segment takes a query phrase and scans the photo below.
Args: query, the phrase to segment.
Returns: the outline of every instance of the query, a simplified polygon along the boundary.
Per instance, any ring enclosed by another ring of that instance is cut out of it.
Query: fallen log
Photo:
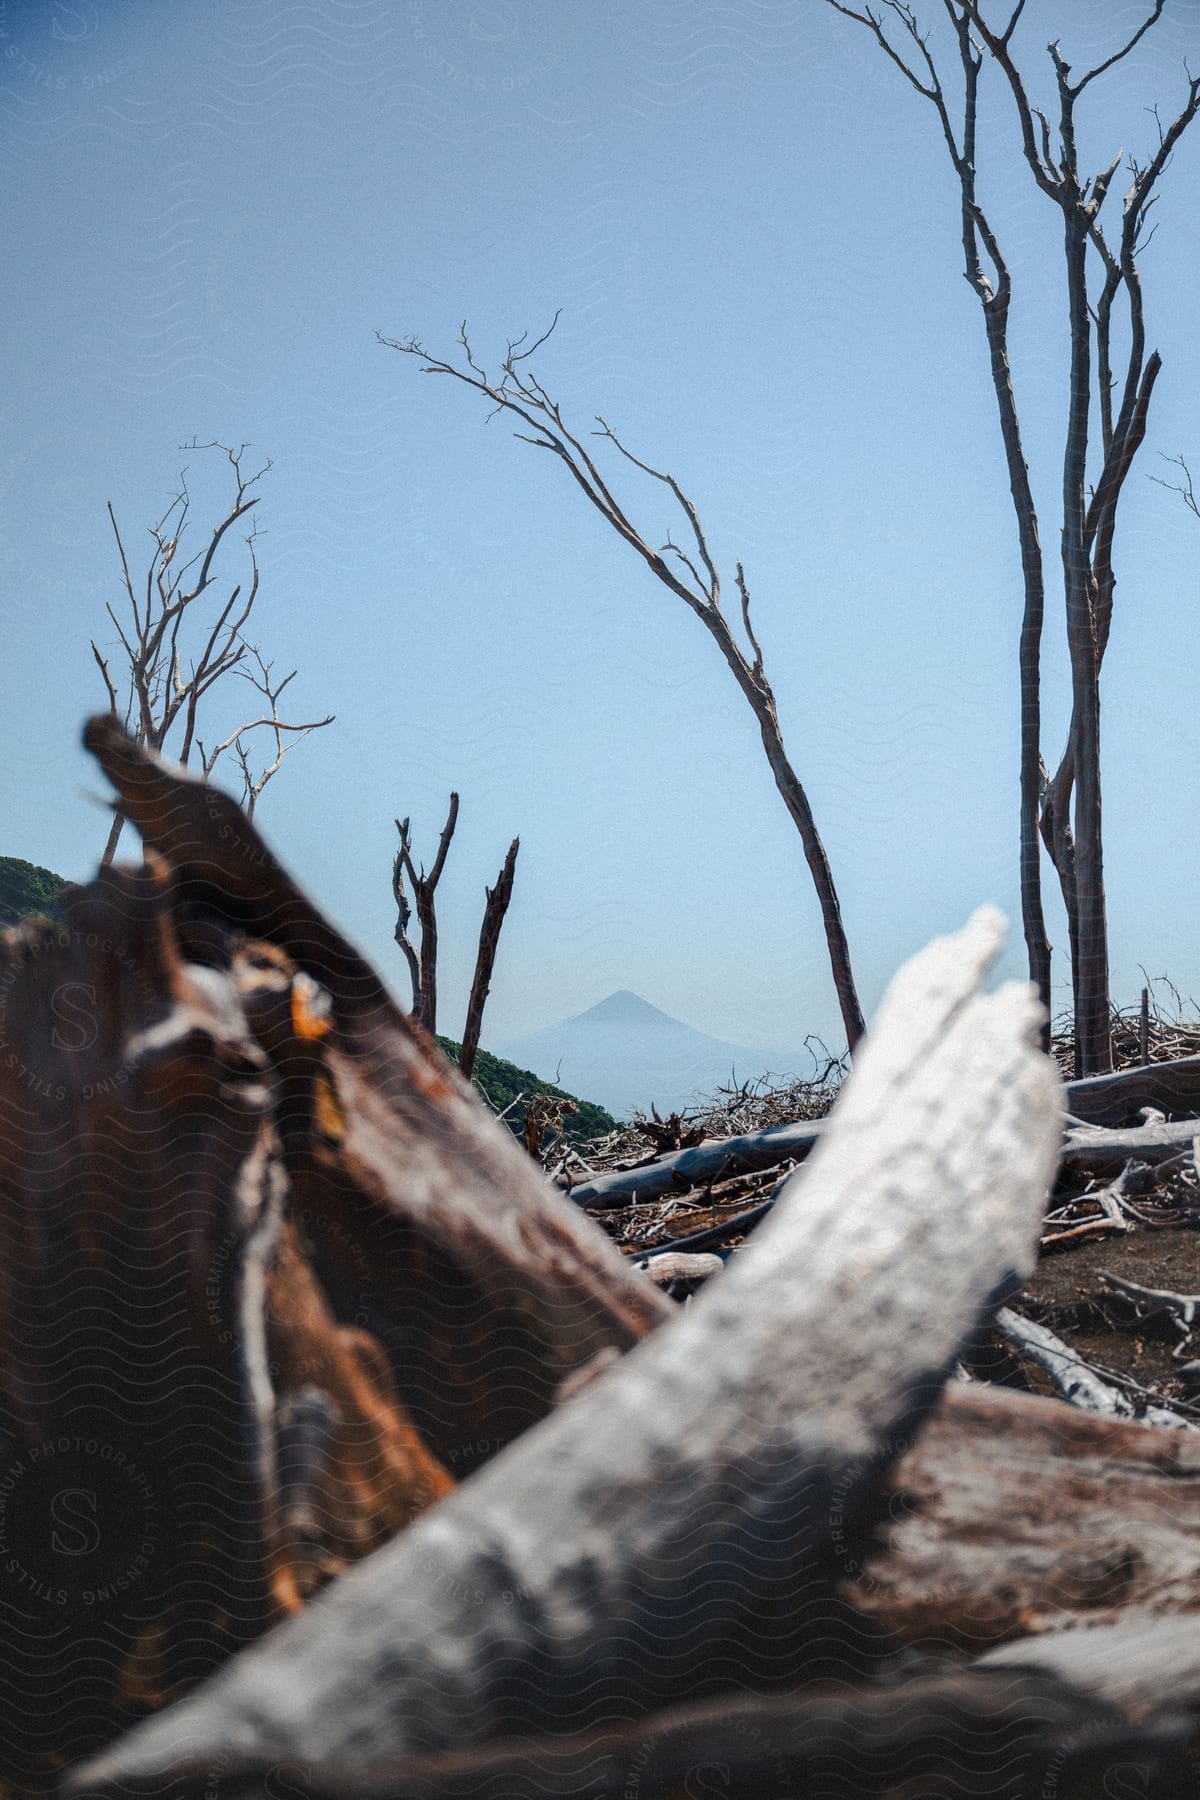
[[[660,1198],[670,1193],[715,1182],[729,1176],[754,1172],[805,1158],[817,1145],[825,1128],[825,1120],[806,1120],[725,1139],[714,1140],[662,1157],[633,1169],[615,1171],[572,1186],[568,1196],[578,1205],[596,1211]]]
[[[140,1726],[74,1777],[76,1791],[161,1779],[174,1765],[226,1755],[263,1770],[285,1758],[343,1770],[479,1745],[504,1735],[570,1732],[703,1697],[733,1683],[772,1687],[886,1666],[891,1655],[838,1592],[843,1564],[871,1539],[884,1477],[921,1427],[959,1351],[990,1304],[1028,1277],[1060,1137],[1060,1089],[1051,1065],[1032,1048],[1037,1011],[1026,988],[977,993],[1002,936],[997,914],[980,913],[964,933],[932,945],[897,977],[817,1155],[797,1176],[745,1253],[695,1303],[463,1484],[452,1496],[170,1713]]]
[[[1115,1071],[1108,1074],[1077,1079],[1066,1084],[1066,1110],[1071,1117],[1087,1124],[1115,1127],[1134,1123],[1144,1107],[1152,1107],[1166,1114],[1195,1115],[1200,1109],[1200,1054]]]
[[[1132,1419],[1170,1429],[1191,1429],[1190,1421],[1169,1408],[1132,1397],[1100,1375],[1045,1326],[1025,1318],[1008,1308],[1001,1308],[996,1315],[996,1328],[1020,1353],[1043,1369],[1066,1400],[1086,1411],[1113,1418]]]
[[[725,1265],[721,1257],[711,1253],[691,1253],[667,1250],[636,1261],[658,1288],[666,1288],[678,1283],[697,1285],[722,1272]]]
[[[1092,1418],[1058,1402],[1005,1389],[951,1386],[891,1477],[890,1541],[847,1572],[854,1604],[913,1647],[933,1649],[942,1667],[883,1685],[822,1686],[771,1696],[725,1695],[576,1734],[497,1739],[474,1748],[349,1769],[279,1761],[265,1786],[261,1764],[235,1756],[171,1766],[172,1791],[187,1795],[218,1789],[222,1800],[261,1800],[282,1793],[320,1800],[539,1800],[560,1792],[578,1800],[649,1800],[683,1791],[687,1776],[712,1769],[715,1791],[749,1800],[814,1792],[856,1800],[894,1792],[903,1776],[924,1796],[970,1792],[1043,1800],[1046,1793],[1106,1793],[1105,1777],[1136,1756],[1153,1764],[1193,1730],[1178,1719],[1200,1707],[1195,1614],[1200,1607],[1200,1450],[1190,1437]],[[121,1794],[162,1792],[163,1774],[120,1780]],[[944,1668],[950,1652],[976,1658],[969,1668]]]
[[[1102,1271],[1101,1278],[1107,1292],[1128,1303],[1138,1324],[1156,1315],[1166,1317],[1174,1328],[1179,1340],[1172,1353],[1174,1360],[1181,1361],[1185,1358],[1200,1311],[1200,1295],[1179,1293],[1173,1290],[1151,1288],[1108,1271]]]
[[[1005,1645],[981,1658],[976,1666],[981,1671],[1036,1669],[1055,1675],[1079,1692],[1090,1693],[1122,1708],[1131,1719],[1149,1719],[1172,1708],[1200,1722],[1200,1634],[1194,1617],[1164,1618],[1147,1612],[1129,1611],[1116,1624],[1075,1627],[1041,1635],[1035,1640]]]
[[[1102,1127],[1070,1127],[1064,1135],[1063,1164],[1097,1172],[1120,1171],[1130,1159],[1151,1165],[1159,1164],[1191,1149],[1200,1132],[1200,1118],[1189,1117],[1179,1120],[1152,1118],[1142,1125],[1110,1129]]]
[[[23,1654],[9,1664],[0,1701],[0,1779],[24,1789],[44,1779],[68,1746],[98,1745],[139,1712],[176,1694],[292,1609],[326,1576],[377,1546],[453,1485],[406,1414],[378,1348],[335,1317],[298,1248],[276,1122],[280,1082],[247,1021],[234,971],[186,961],[173,925],[170,870],[158,860],[144,870],[116,869],[64,898],[62,923],[33,922],[0,938],[0,1630]]]
[[[652,1718],[554,1737],[504,1738],[476,1749],[413,1757],[397,1763],[337,1771],[283,1759],[267,1778],[247,1760],[229,1756],[220,1765],[181,1765],[172,1770],[172,1793],[220,1792],[221,1800],[266,1800],[280,1793],[303,1800],[542,1800],[563,1794],[573,1800],[664,1800],[679,1795],[718,1794],[725,1800],[789,1800],[796,1795],[819,1795],[822,1800],[864,1800],[912,1792],[927,1800],[959,1800],[967,1792],[999,1800],[1043,1800],[1046,1794],[1077,1796],[1084,1780],[1096,1794],[1136,1757],[1156,1771],[1188,1737],[1185,1725],[1170,1730],[1127,1718],[1116,1705],[1036,1667],[928,1673],[889,1687],[823,1686],[783,1696],[722,1696],[709,1702],[662,1710]],[[132,1780],[121,1791],[129,1795],[162,1791],[147,1780]]]
[[[1200,1635],[1200,1434],[1092,1414],[1054,1398],[978,1383],[951,1383],[925,1429],[892,1472],[888,1541],[847,1569],[848,1597],[898,1639],[916,1649],[974,1657],[1005,1643],[1065,1628],[1116,1623],[1127,1612],[1186,1616]]]
[[[562,1202],[424,1031],[395,1006],[375,971],[306,898],[232,800],[135,746],[112,718],[89,720],[84,739],[113,783],[126,816],[171,870],[171,923],[193,960],[234,967],[242,1008],[280,1086],[276,1122],[291,1193],[290,1212],[336,1314],[369,1330],[385,1348],[403,1404],[438,1457],[456,1476],[470,1471],[551,1408],[560,1382],[610,1347],[627,1348],[672,1312],[670,1304],[592,1223]]]
[[[727,1139],[713,1140],[629,1170],[614,1171],[570,1188],[570,1199],[591,1210],[601,1210],[648,1201],[730,1176],[769,1169],[787,1160],[801,1161],[815,1149],[827,1127],[827,1120],[805,1120]],[[1121,1170],[1131,1158],[1148,1165],[1159,1164],[1191,1148],[1200,1131],[1200,1117],[1180,1120],[1152,1120],[1140,1126],[1107,1127],[1069,1125],[1063,1136],[1062,1161],[1065,1166],[1101,1171]]]

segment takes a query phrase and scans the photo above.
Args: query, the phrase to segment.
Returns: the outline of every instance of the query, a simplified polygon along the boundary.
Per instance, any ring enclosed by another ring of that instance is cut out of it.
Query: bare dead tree
[[[450,361],[430,354],[417,338],[391,339],[379,334],[380,343],[420,360],[422,373],[454,377],[526,427],[513,435],[556,456],[592,506],[645,563],[660,582],[698,617],[716,644],[754,714],[776,786],[799,833],[819,901],[833,976],[849,1047],[855,1046],[865,1030],[839,901],[829,861],[804,787],[787,754],[779,722],[775,694],[765,671],[762,651],[752,623],[750,595],[741,561],[734,566],[744,644],[723,608],[720,577],[697,508],[673,476],[635,456],[599,414],[589,435],[607,441],[626,462],[668,488],[685,521],[687,549],[670,537],[658,547],[636,524],[578,431],[565,421],[562,411],[530,366],[530,359],[547,341],[559,319],[557,314],[546,332],[525,348],[527,335],[509,342],[498,371],[492,374],[477,361],[464,323],[460,328],[461,361]]]
[[[471,1080],[479,1045],[484,1009],[489,992],[501,930],[511,900],[520,839],[515,837],[509,848],[494,888],[485,888],[485,906],[473,979],[459,1058],[459,1068],[467,1080]]]
[[[1147,161],[1132,158],[1119,229],[1111,244],[1099,217],[1124,154],[1090,177],[1079,169],[1075,105],[1089,84],[1123,61],[1160,18],[1166,0],[1158,0],[1116,52],[1076,79],[1056,42],[1049,45],[1058,105],[1057,126],[1031,99],[1010,47],[1026,1],[1018,0],[1002,31],[988,26],[981,0],[941,0],[957,45],[962,94],[952,107],[931,49],[911,5],[893,0],[860,10],[839,0],[827,0],[834,10],[868,29],[902,75],[934,108],[959,185],[966,278],[981,302],[1019,538],[1025,597],[1019,652],[1021,713],[1020,820],[1022,911],[1031,977],[1048,1000],[1051,952],[1041,907],[1039,836],[1058,874],[1069,921],[1078,1074],[1111,1067],[1108,949],[1101,816],[1099,676],[1110,629],[1115,584],[1113,548],[1119,500],[1145,431],[1151,397],[1162,363],[1156,350],[1147,355],[1144,301],[1137,259],[1152,233],[1146,229],[1157,183],[1200,103],[1200,81],[1189,75],[1185,102]],[[1062,492],[1062,556],[1073,708],[1067,742],[1053,778],[1043,767],[1040,746],[1040,657],[1045,581],[1040,535],[1009,362],[1007,326],[1013,286],[1009,266],[977,192],[976,143],[979,79],[987,60],[1003,74],[1016,106],[1022,153],[1038,189],[1058,207],[1062,218],[1070,349]],[[1127,309],[1124,373],[1114,374],[1114,309],[1122,296]],[[1099,464],[1089,480],[1093,401],[1099,414]]]
[[[392,883],[398,914],[394,935],[406,958],[412,983],[412,1015],[432,1035],[436,1034],[438,934],[435,896],[456,826],[459,807],[459,794],[452,791],[446,823],[443,828],[432,869],[426,876],[423,863],[418,871],[412,853],[410,819],[395,820],[400,842],[393,862]],[[411,912],[404,883],[406,877],[412,885],[420,934],[419,954],[408,934]]]
[[[172,503],[149,530],[153,545],[144,574],[135,585],[125,544],[111,502],[107,508],[119,554],[126,607],[105,609],[121,643],[122,671],[117,679],[94,639],[90,646],[107,691],[110,709],[138,744],[155,751],[167,750],[182,766],[189,766],[194,746],[207,776],[225,753],[233,751],[242,776],[244,804],[250,814],[295,741],[331,723],[334,715],[307,721],[283,720],[277,703],[297,671],[280,679],[245,633],[260,589],[253,523],[244,536],[250,574],[209,611],[210,590],[217,586],[215,562],[230,531],[250,516],[260,497],[252,492],[271,465],[269,461],[251,475],[243,467],[246,448],[194,442],[184,449],[220,451],[227,459],[235,488],[226,512],[192,556],[186,556],[184,540],[191,528],[192,500],[185,468]],[[206,753],[198,734],[200,702],[228,675],[246,679],[263,701],[253,715]],[[250,750],[254,734],[270,732],[275,755],[256,775]],[[101,864],[112,863],[126,817],[117,809]]]
[[[398,912],[394,935],[408,965],[412,989],[412,1015],[431,1035],[436,1035],[438,1003],[438,927],[435,896],[458,820],[459,794],[453,791],[434,862],[427,875],[423,864],[418,868],[413,855],[410,818],[395,821],[400,843],[392,867],[392,889]],[[517,837],[510,846],[494,889],[485,888],[485,908],[459,1060],[460,1070],[469,1081],[472,1074],[502,925],[511,899],[519,841]],[[409,934],[413,910],[405,882],[412,886],[420,940],[418,949]]]

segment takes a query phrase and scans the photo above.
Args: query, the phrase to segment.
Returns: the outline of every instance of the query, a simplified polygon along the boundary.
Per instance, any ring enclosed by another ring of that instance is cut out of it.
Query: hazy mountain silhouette
[[[735,1076],[740,1082],[770,1071],[781,1076],[800,1069],[809,1059],[794,1052],[768,1052],[724,1041],[690,1027],[628,990],[620,990],[587,1011],[503,1046],[503,1055],[574,1092],[585,1093],[618,1117],[628,1117],[636,1107],[648,1112],[653,1103],[661,1113],[686,1107]]]

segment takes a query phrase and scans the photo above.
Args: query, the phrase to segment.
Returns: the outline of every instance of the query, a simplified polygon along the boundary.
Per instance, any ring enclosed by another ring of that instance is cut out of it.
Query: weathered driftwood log
[[[439,1457],[457,1476],[470,1470],[548,1410],[561,1381],[608,1347],[626,1348],[671,1312],[670,1303],[614,1249],[602,1232],[554,1193],[420,1027],[398,1011],[375,972],[303,895],[232,801],[138,749],[109,717],[90,720],[84,737],[117,790],[123,812],[173,871],[173,921],[195,960],[227,961],[235,933],[255,941],[240,960],[248,1017],[281,1087],[277,1121],[291,1193],[290,1208],[337,1315],[367,1328],[385,1346],[404,1404]],[[310,994],[296,973],[318,985]]]
[[[1043,1324],[1025,1318],[1009,1308],[1000,1308],[995,1322],[998,1330],[1020,1354],[1044,1370],[1067,1401],[1089,1412],[1115,1419],[1129,1419],[1169,1429],[1195,1429],[1183,1415],[1140,1396],[1131,1395],[1106,1380]]]
[[[1074,1625],[1112,1624],[1128,1609],[1188,1615],[1200,1634],[1200,1434],[1093,1416],[1055,1399],[980,1383],[951,1383],[929,1422],[892,1474],[889,1541],[861,1560],[849,1591],[856,1604],[911,1647],[976,1655],[1006,1641]]]
[[[139,1727],[77,1777],[79,1786],[157,1781],[173,1765],[229,1755],[265,1769],[285,1757],[342,1769],[479,1745],[502,1735],[580,1730],[749,1683],[766,1688],[873,1667],[880,1653],[864,1618],[837,1593],[846,1558],[858,1555],[874,1528],[882,1480],[933,1406],[948,1369],[990,1302],[1028,1276],[1060,1137],[1060,1087],[1049,1063],[1032,1048],[1036,1012],[1027,989],[976,992],[1002,934],[996,914],[980,914],[964,933],[931,946],[898,976],[822,1145],[743,1256],[675,1319],[471,1478],[446,1501],[172,1712]]]
[[[781,1696],[726,1696],[558,1737],[503,1737],[475,1748],[348,1770],[280,1761],[264,1787],[262,1764],[229,1754],[172,1769],[178,1792],[219,1791],[223,1800],[286,1794],[318,1800],[540,1800],[560,1792],[578,1800],[619,1800],[712,1791],[749,1800],[786,1800],[809,1793],[860,1800],[914,1783],[923,1800],[972,1792],[1018,1800],[1124,1791],[1104,1784],[1135,1760],[1146,1767],[1133,1791],[1170,1800],[1191,1789],[1164,1758],[1181,1738],[1194,1746],[1200,1705],[1200,1452],[1191,1438],[1087,1417],[1058,1402],[1007,1390],[952,1385],[892,1476],[891,1542],[870,1555],[849,1589],[857,1604],[915,1647],[982,1657],[967,1669],[941,1670],[882,1685],[819,1685]],[[120,1782],[120,1792],[161,1792],[162,1775]]]
[[[1156,1771],[1186,1735],[1182,1725],[1168,1732],[1127,1718],[1114,1704],[1037,1668],[941,1671],[884,1686],[819,1684],[797,1695],[723,1697],[657,1712],[650,1718],[551,1737],[500,1738],[477,1748],[409,1758],[402,1763],[341,1770],[280,1759],[268,1774],[235,1754],[207,1764],[176,1765],[170,1792],[219,1795],[221,1800],[259,1800],[282,1794],[293,1800],[550,1800],[668,1800],[678,1796],[719,1795],[724,1800],[793,1800],[800,1794],[843,1800],[919,1795],[921,1800],[962,1800],[967,1793],[999,1800],[1095,1800],[1110,1772],[1126,1771],[1135,1756]],[[149,1781],[130,1781],[121,1792],[157,1794],[163,1790]]]
[[[639,1264],[657,1287],[668,1287],[677,1282],[698,1284],[722,1272],[725,1263],[719,1256],[709,1253],[690,1253],[669,1251],[640,1260]]]
[[[1152,1107],[1166,1114],[1195,1115],[1200,1109],[1200,1054],[1070,1081],[1066,1087],[1066,1109],[1072,1117],[1088,1124],[1116,1127],[1135,1123],[1143,1107]]]
[[[712,1140],[634,1168],[610,1172],[570,1188],[570,1199],[592,1210],[630,1205],[739,1174],[771,1168],[787,1160],[801,1161],[815,1149],[828,1125],[825,1120],[804,1120],[726,1139]],[[1122,1168],[1131,1158],[1152,1165],[1176,1156],[1200,1135],[1200,1117],[1157,1121],[1111,1129],[1099,1125],[1069,1126],[1063,1134],[1062,1161],[1066,1166],[1103,1171]],[[1081,1085],[1089,1087],[1122,1080],[1121,1075],[1100,1077]],[[1069,1098],[1074,1083],[1065,1090]]]
[[[596,1210],[656,1199],[670,1193],[735,1175],[771,1168],[787,1160],[801,1161],[816,1147],[826,1126],[824,1120],[805,1120],[793,1124],[779,1125],[729,1138],[713,1140],[665,1156],[632,1169],[615,1171],[570,1187],[570,1198],[581,1206]]]
[[[1131,1608],[1117,1623],[1050,1632],[1031,1641],[1009,1644],[988,1653],[975,1665],[981,1672],[1035,1668],[1055,1675],[1078,1691],[1090,1693],[1122,1708],[1131,1718],[1145,1720],[1176,1710],[1200,1723],[1200,1633],[1194,1616],[1167,1618]]]
[[[1129,1126],[1110,1130],[1102,1127],[1069,1128],[1064,1138],[1063,1161],[1068,1166],[1100,1172],[1119,1171],[1132,1159],[1152,1166],[1169,1160],[1190,1149],[1195,1139],[1200,1136],[1200,1118],[1189,1117],[1181,1120],[1152,1119],[1139,1126]]]

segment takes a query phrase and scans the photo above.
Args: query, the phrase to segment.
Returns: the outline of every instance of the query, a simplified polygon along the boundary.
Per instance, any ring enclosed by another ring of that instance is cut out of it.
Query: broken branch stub
[[[978,992],[1002,937],[1002,921],[990,910],[917,956],[895,981],[821,1145],[740,1259],[679,1316],[466,1482],[438,1508],[172,1712],[139,1728],[76,1777],[77,1788],[156,1782],[175,1766],[224,1754],[262,1770],[286,1758],[346,1770],[477,1745],[511,1734],[568,1733],[745,1684],[769,1687],[876,1666],[880,1651],[863,1616],[838,1596],[840,1569],[870,1537],[883,1479],[919,1430],[956,1356],[991,1303],[1030,1272],[1061,1135],[1061,1085],[1032,1042],[1039,1014],[1027,988]]]

